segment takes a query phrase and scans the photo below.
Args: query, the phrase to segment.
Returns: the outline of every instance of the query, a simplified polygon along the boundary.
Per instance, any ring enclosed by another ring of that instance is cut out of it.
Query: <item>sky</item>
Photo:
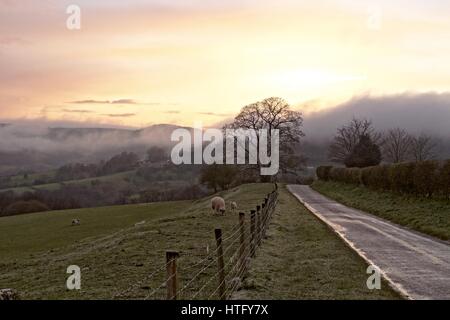
[[[295,1],[291,0],[190,0],[103,0],[0,0],[0,119],[41,119],[88,122],[138,127],[159,123],[190,125],[200,121],[209,126],[233,116],[245,105],[273,96],[280,96],[305,113],[326,110],[359,96],[381,96],[405,93],[435,92],[440,93],[450,91],[450,21],[448,17],[450,2],[441,0],[356,1],[342,0]],[[81,9],[81,30],[69,30],[65,23],[70,16],[65,10],[73,3]]]

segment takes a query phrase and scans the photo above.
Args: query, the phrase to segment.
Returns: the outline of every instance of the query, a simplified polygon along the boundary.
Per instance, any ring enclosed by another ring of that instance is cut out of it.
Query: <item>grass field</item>
[[[359,256],[349,248],[326,226],[299,204],[298,200],[283,188],[279,199],[279,203],[266,238],[256,257],[251,264],[251,272],[245,281],[245,288],[235,296],[244,299],[367,299],[399,299],[398,294],[391,290],[387,283],[382,282],[382,290],[369,290],[366,285],[367,276],[366,272],[367,266]]]
[[[120,180],[129,179],[134,178],[136,170],[132,170],[98,177],[90,178],[75,180],[70,180],[59,183],[51,183],[38,185],[28,186],[21,186],[12,188],[2,189],[1,188],[0,192],[11,191],[15,192],[17,194],[21,194],[27,192],[32,192],[36,190],[48,190],[50,191],[59,189],[63,184],[68,185],[79,185],[83,186],[86,185],[90,185],[94,181],[107,182],[116,182]]]
[[[181,202],[171,202],[136,205],[107,207],[47,212],[22,215],[0,218],[0,243],[1,261],[27,257],[36,253],[61,248],[83,239],[111,234],[124,228],[132,227],[134,224],[144,220],[148,222],[177,215],[192,203],[180,201]],[[83,224],[79,227],[71,227],[71,219],[80,219]]]
[[[362,187],[342,183],[332,182],[316,181],[312,187],[317,191],[344,204],[370,213],[417,231],[446,240],[450,240],[450,202],[444,200],[440,200],[406,197],[387,192],[378,192]]]
[[[26,175],[20,174],[22,175],[16,175],[11,177],[9,182],[10,188],[24,187],[31,186],[35,180],[40,179],[44,179],[53,178],[56,174],[56,170],[46,172],[42,173],[33,173]]]
[[[209,255],[215,248],[213,228],[220,226],[224,231],[225,238],[236,225],[238,217],[229,213],[225,216],[212,216],[208,198],[197,201],[163,203],[42,213],[0,218],[0,270],[0,288],[16,288],[24,299],[163,299],[165,292],[165,287],[159,288],[165,279],[165,251],[170,249],[179,251],[178,267],[181,287],[203,268],[196,281],[183,292],[180,298],[216,298],[212,293],[217,284],[207,282],[217,271],[216,260]],[[300,298],[351,298],[364,299],[397,297],[387,288],[376,292],[365,289],[365,263],[348,248],[330,231],[310,214],[282,188],[280,202],[270,229],[269,238],[265,240],[256,260],[252,263],[249,280],[255,290],[242,291],[252,298],[262,296],[275,299]],[[255,207],[273,187],[269,184],[250,184],[238,187],[222,194],[227,201],[237,201],[241,210],[246,211]],[[65,286],[67,277],[66,270],[69,265],[79,265],[82,272],[82,291],[68,291]],[[77,227],[70,227],[72,218],[80,218],[82,225]]]

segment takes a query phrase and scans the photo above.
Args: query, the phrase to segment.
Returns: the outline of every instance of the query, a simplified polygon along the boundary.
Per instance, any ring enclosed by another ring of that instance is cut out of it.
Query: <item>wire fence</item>
[[[174,300],[181,299],[185,300],[204,299],[224,300],[232,299],[234,293],[241,288],[245,277],[249,271],[249,263],[256,253],[266,235],[267,230],[278,200],[278,187],[275,183],[274,190],[267,195],[262,203],[248,213],[240,212],[238,223],[231,228],[226,234],[222,234],[222,229],[218,228],[214,230],[216,245],[215,249],[208,252],[206,256],[190,265],[179,265],[183,268],[178,271],[178,264],[179,253],[174,251],[166,251],[166,264],[150,273],[124,290],[113,295],[112,299],[119,299],[151,282],[158,284],[151,288],[146,287],[147,293],[144,299],[156,300],[161,299]],[[164,280],[157,280],[166,269]]]

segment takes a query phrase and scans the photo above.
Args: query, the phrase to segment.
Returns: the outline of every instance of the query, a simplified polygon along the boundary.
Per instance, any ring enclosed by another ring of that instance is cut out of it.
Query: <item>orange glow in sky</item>
[[[450,23],[445,14],[450,8],[447,1],[396,1],[395,6],[389,1],[233,1],[184,1],[127,1],[127,6],[121,1],[20,1],[0,0],[0,119],[41,118],[96,122],[135,126],[163,123],[190,125],[196,121],[213,124],[235,115],[242,106],[270,96],[280,96],[298,108],[308,104],[306,112],[329,107],[358,95],[369,93],[378,95],[411,91],[446,91],[450,89],[450,41]],[[66,25],[66,7],[76,2],[81,10],[81,30],[67,30]]]

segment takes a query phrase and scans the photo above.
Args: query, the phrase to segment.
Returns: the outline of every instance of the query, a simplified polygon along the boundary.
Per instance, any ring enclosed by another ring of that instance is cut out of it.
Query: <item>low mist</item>
[[[372,120],[375,127],[380,131],[382,131],[397,127],[403,128],[413,134],[424,133],[442,138],[450,139],[450,93],[432,93],[416,94],[407,93],[395,95],[378,97],[364,96],[355,98],[347,102],[325,111],[310,114],[305,116],[304,127],[305,132],[309,140],[318,140],[331,138],[335,133],[337,128],[348,122],[354,117],[359,118],[366,118]]]

